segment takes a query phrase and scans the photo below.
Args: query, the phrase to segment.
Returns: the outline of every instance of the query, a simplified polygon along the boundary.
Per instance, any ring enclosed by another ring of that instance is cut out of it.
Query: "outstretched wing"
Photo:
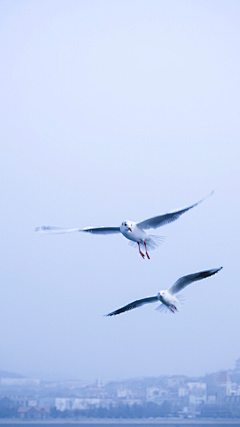
[[[37,232],[48,234],[59,234],[75,232],[88,232],[94,234],[115,234],[120,232],[120,228],[118,227],[103,227],[105,226],[93,228],[95,227],[90,227],[82,229],[76,228],[66,228],[47,226],[41,226],[43,227],[38,227],[34,230]]]
[[[211,276],[215,274],[223,268],[224,267],[219,267],[221,268],[202,271],[197,273],[191,274],[184,276],[176,281],[168,290],[169,293],[173,295],[179,292],[192,282],[200,280]]]
[[[155,297],[149,297],[142,299],[134,301],[125,306],[118,309],[106,315],[107,316],[111,316],[119,314],[133,309],[141,306],[145,304],[155,302],[159,300],[157,296],[153,296]]]
[[[115,234],[120,233],[120,227],[108,227],[102,226],[100,227],[91,227],[85,228],[80,231],[84,232],[88,232],[94,234]]]
[[[36,227],[35,231],[39,233],[50,234],[60,234],[73,232],[77,232],[81,231],[80,229],[76,228],[64,228],[60,227],[46,226]]]
[[[172,222],[176,220],[183,214],[194,207],[201,203],[207,198],[212,195],[214,191],[213,190],[210,194],[196,203],[184,209],[174,212],[165,214],[148,219],[137,224],[138,227],[142,229],[149,229],[154,228],[154,229]]]

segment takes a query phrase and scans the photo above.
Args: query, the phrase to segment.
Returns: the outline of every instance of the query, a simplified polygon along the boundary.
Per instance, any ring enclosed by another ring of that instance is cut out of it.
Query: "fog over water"
[[[0,369],[43,378],[76,378],[88,381],[96,378],[111,379],[169,374],[203,375],[216,370],[232,368],[240,353],[239,329],[240,319],[239,225],[240,113],[240,3],[236,1],[117,1],[4,1],[0,3],[1,154],[0,159],[1,228]],[[118,226],[127,219],[139,222],[150,217],[189,206],[213,191],[214,195],[173,223],[152,232],[166,237],[165,242],[150,254],[151,260],[143,260],[121,235],[98,236],[81,233],[51,236],[34,233],[35,226],[50,225],[69,227]],[[154,303],[111,318],[102,316],[136,299],[156,295],[159,290],[167,288],[183,275],[222,266],[223,270],[214,276],[186,288],[186,301],[180,312],[174,315],[157,313]]]

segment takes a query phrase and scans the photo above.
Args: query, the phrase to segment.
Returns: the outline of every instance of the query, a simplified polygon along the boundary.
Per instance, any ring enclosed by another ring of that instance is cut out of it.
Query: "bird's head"
[[[158,293],[158,299],[161,301],[163,301],[165,295],[165,291],[161,291],[159,292]]]
[[[132,223],[128,220],[126,221],[125,221],[121,224],[120,228],[121,232],[128,232],[126,231],[132,232]]]

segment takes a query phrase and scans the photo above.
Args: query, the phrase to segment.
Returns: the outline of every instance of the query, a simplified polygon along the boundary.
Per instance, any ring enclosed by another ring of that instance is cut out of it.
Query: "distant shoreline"
[[[0,419],[0,425],[4,427],[4,426],[11,427],[23,425],[28,427],[35,426],[33,427],[44,425],[45,427],[50,426],[65,426],[67,427],[72,425],[84,427],[85,426],[99,426],[97,425],[108,426],[112,425],[116,427],[124,425],[125,427],[134,425],[147,427],[149,425],[162,426],[160,427],[169,426],[189,426],[187,427],[196,426],[200,427],[207,426],[220,426],[224,427],[233,426],[240,426],[240,419],[227,419],[219,418],[221,419],[207,418],[195,419],[165,418],[143,419],[111,419],[83,419],[79,420],[65,419],[37,420],[31,420],[23,419],[25,420],[15,419]]]

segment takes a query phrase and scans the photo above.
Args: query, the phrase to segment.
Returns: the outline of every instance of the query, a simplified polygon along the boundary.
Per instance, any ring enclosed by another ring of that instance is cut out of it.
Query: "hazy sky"
[[[182,373],[196,375],[232,367],[240,354],[240,307],[239,232],[240,110],[240,2],[232,0],[160,1],[0,0],[1,158],[1,228],[0,369],[43,378],[64,377],[92,380],[96,378],[109,379]],[[35,226],[46,225],[77,227],[106,225],[119,226],[123,220],[141,221],[152,216],[190,206],[214,189],[215,194],[174,223],[153,232],[167,237],[165,243],[151,254],[151,261],[143,260],[121,235],[101,236],[78,234],[47,236],[34,233]],[[186,273],[224,266],[220,274],[187,287],[184,307],[177,315],[165,315],[157,312],[152,304],[112,318],[102,316],[138,298],[155,295]]]

